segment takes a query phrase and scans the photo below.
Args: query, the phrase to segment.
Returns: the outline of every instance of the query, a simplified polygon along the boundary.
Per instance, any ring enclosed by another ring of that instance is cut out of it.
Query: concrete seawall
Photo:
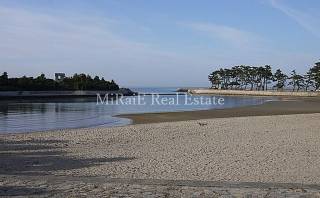
[[[282,92],[278,91],[259,91],[239,90],[227,90],[207,89],[190,89],[189,88],[188,93],[193,94],[207,94],[226,95],[236,95],[255,96],[287,96],[306,97],[320,97],[320,92],[290,92],[286,91]]]
[[[113,91],[0,91],[0,99],[3,98],[28,98],[49,97],[96,97],[98,93],[99,94],[101,95],[110,94],[121,94],[127,96],[133,95],[136,93],[134,92],[133,92],[129,89],[119,89],[121,90]]]

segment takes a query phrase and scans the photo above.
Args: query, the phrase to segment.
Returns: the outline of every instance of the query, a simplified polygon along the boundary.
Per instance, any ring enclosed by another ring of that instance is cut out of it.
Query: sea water
[[[214,97],[215,103],[200,103],[193,102],[185,103],[186,97],[190,101],[200,101],[200,96],[185,95],[184,92],[177,96],[175,90],[178,88],[132,88],[132,90],[148,95],[123,97],[121,100],[137,100],[137,97],[143,97],[144,105],[117,103],[119,104],[105,104],[97,103],[97,98],[85,99],[64,99],[52,101],[45,99],[18,101],[16,100],[0,101],[0,133],[15,133],[52,130],[58,129],[94,127],[101,126],[106,127],[127,125],[131,123],[131,120],[118,117],[114,117],[115,115],[159,112],[167,112],[190,111],[198,110],[219,109],[261,104],[269,100],[273,100],[273,98],[267,97],[221,96],[202,96],[201,100],[206,101],[212,101]],[[155,96],[158,101],[167,101],[166,104],[154,102]],[[179,102],[169,103],[170,98],[173,98]],[[223,103],[218,105],[217,101],[223,99]],[[158,93],[162,95],[155,95]]]

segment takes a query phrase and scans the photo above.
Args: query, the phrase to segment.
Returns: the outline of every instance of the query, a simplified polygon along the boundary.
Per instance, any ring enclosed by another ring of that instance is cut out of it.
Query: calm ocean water
[[[196,102],[199,96],[188,96],[188,103],[186,103],[186,95],[180,95],[178,96],[174,95],[177,88],[132,88],[132,90],[142,93],[150,93],[169,94],[167,95],[162,95],[158,98],[149,95],[144,97],[144,105],[139,105],[132,103],[124,103],[124,101],[137,101],[138,96],[125,97],[121,99],[122,101],[117,104],[101,104],[97,105],[96,99],[65,99],[58,102],[52,102],[43,100],[33,101],[0,101],[0,133],[15,133],[50,130],[56,129],[106,126],[104,127],[128,125],[132,122],[130,120],[116,117],[113,117],[116,115],[136,113],[159,112],[190,111],[195,110],[218,109],[261,104],[269,100],[273,100],[273,98],[265,97],[238,97],[216,96],[216,99],[224,98],[224,105],[212,104],[197,104]],[[166,104],[158,104],[157,101],[161,101],[164,97]],[[168,98],[174,100],[174,104],[168,104]],[[212,99],[212,96],[205,96],[204,99]]]

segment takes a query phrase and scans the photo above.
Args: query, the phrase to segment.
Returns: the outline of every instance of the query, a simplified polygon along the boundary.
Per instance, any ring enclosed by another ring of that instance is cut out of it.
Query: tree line
[[[105,91],[114,90],[119,90],[119,86],[112,80],[107,82],[103,77],[95,76],[93,79],[90,75],[82,74],[84,73],[79,74],[75,74],[70,77],[65,77],[64,79],[57,81],[46,77],[45,74],[42,74],[37,77],[28,77],[24,76],[19,78],[9,78],[7,72],[3,72],[3,73],[0,77],[0,91],[48,91],[81,90],[107,90]]]
[[[221,68],[210,73],[208,77],[213,89],[222,89],[226,90],[230,89],[241,90],[262,90],[275,89],[279,91],[290,88],[294,91],[298,91],[305,90],[303,91],[319,90],[320,86],[320,61],[313,66],[309,69],[307,73],[303,75],[299,74],[294,70],[288,75],[284,73],[278,68],[273,74],[271,65],[260,66],[260,67],[240,65],[242,66],[235,66],[230,69],[226,68]]]

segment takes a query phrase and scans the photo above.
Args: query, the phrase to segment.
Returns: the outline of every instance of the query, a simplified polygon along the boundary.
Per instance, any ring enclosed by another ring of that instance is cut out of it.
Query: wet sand
[[[297,114],[301,114],[320,113],[320,98],[304,98],[300,97],[296,98],[292,97],[283,97],[278,99],[278,101],[272,101],[265,103],[261,105],[240,107],[236,108],[207,110],[193,111],[177,112],[155,113],[133,114],[120,115],[117,117],[127,118],[132,120],[134,124],[159,123],[164,122],[172,122],[179,121],[194,120],[216,118],[240,117],[255,116],[285,115]]]

